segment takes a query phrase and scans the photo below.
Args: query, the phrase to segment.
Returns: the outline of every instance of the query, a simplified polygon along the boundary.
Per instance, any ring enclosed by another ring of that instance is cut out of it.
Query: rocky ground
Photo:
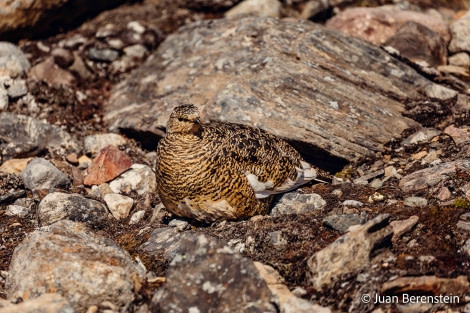
[[[470,17],[468,1],[368,1],[364,2],[344,1],[164,1],[150,0],[109,8],[96,16],[85,8],[77,10],[76,23],[45,22],[52,12],[69,14],[73,1],[64,8],[43,5],[44,16],[12,19],[8,4],[0,4],[0,30],[12,43],[0,42],[0,312],[258,312],[470,312],[470,159],[469,104],[470,84]],[[173,105],[189,101],[201,107],[205,120],[215,119],[252,124],[286,138],[308,161],[332,173],[332,183],[313,183],[277,198],[269,216],[257,216],[245,221],[224,221],[208,225],[176,218],[165,211],[155,192],[155,149]],[[255,15],[236,15],[251,10]]]

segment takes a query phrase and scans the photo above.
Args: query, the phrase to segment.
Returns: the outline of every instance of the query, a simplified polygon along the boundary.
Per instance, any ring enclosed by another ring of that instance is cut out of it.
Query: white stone
[[[5,212],[6,215],[11,216],[15,216],[24,217],[30,212],[30,208],[22,207],[24,206],[16,205],[13,204],[8,206]]]
[[[363,205],[363,203],[359,201],[355,200],[345,200],[342,204],[343,206],[358,207],[364,206]]]
[[[245,0],[240,3],[225,13],[225,17],[232,17],[239,14],[246,14],[250,13],[255,14],[262,16],[280,17],[281,7],[281,3],[276,0]]]
[[[106,194],[104,197],[104,202],[105,200],[106,204],[114,217],[119,220],[119,219],[126,218],[129,214],[131,208],[132,208],[134,201],[132,198],[125,196],[117,194]]]
[[[129,223],[131,225],[133,225],[139,223],[141,221],[145,214],[145,210],[141,210],[136,212],[131,216]]]
[[[110,182],[109,185],[111,189],[114,193],[129,193],[135,191],[139,195],[156,192],[156,178],[154,173],[149,166],[141,164],[133,164],[130,169],[122,174],[117,178]]]

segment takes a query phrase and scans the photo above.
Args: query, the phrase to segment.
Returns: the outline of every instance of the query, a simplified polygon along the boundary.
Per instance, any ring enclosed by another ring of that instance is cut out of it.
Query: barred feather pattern
[[[283,140],[265,131],[245,125],[221,122],[201,123],[198,108],[189,104],[175,108],[167,124],[167,134],[158,143],[156,173],[158,194],[163,204],[168,211],[176,215],[208,222],[220,220],[233,220],[247,218],[254,215],[267,213],[273,194],[287,191],[316,178],[316,172],[308,163],[304,161],[298,152]]]

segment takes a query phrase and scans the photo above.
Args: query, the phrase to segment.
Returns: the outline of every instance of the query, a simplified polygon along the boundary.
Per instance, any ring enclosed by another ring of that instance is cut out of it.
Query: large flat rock
[[[287,139],[312,163],[321,166],[332,162],[332,155],[343,161],[355,161],[382,150],[382,145],[409,127],[419,127],[418,123],[401,115],[407,103],[419,103],[436,86],[408,66],[395,59],[379,48],[366,42],[307,21],[264,17],[242,17],[191,23],[181,28],[165,40],[154,55],[127,79],[115,87],[105,109],[105,118],[113,131],[119,130],[140,140],[147,147],[154,147],[164,133],[165,125],[173,107],[190,102],[200,107],[204,119],[223,120],[254,125]]]

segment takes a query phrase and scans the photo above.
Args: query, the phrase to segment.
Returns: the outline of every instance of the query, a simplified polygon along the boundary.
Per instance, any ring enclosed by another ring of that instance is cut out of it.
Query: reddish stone
[[[110,145],[102,149],[95,159],[92,162],[88,169],[87,174],[84,179],[84,185],[99,185],[103,183],[107,182],[115,178],[128,169],[129,169],[132,164],[132,161],[129,156],[123,152],[119,150],[116,146]]]

